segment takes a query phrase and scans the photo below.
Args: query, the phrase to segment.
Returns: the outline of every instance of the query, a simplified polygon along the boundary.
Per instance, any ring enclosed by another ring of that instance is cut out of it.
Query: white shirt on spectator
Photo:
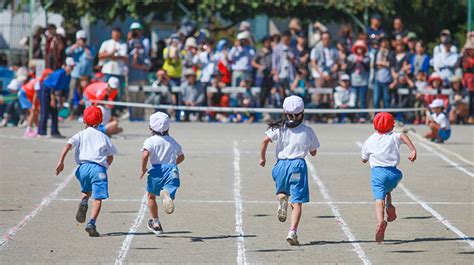
[[[356,94],[353,90],[349,89],[350,88],[345,89],[339,86],[335,88],[334,97],[335,107],[337,108],[344,104],[351,108],[355,107],[356,99]]]
[[[317,150],[320,146],[319,141],[315,133],[312,128],[303,124],[301,124],[294,128],[285,127],[276,129],[270,129],[266,131],[266,135],[270,138],[273,143],[276,143],[276,155],[277,159],[304,159],[307,155],[309,151],[313,151]]]
[[[209,83],[214,72],[216,66],[215,62],[217,61],[215,54],[211,53],[208,51],[203,51],[205,52],[201,52],[196,56],[194,58],[194,63],[198,65],[200,65],[201,70],[200,77],[200,81],[203,83]]]
[[[398,165],[400,160],[400,146],[402,142],[401,139],[401,133],[396,133],[392,132],[384,134],[382,134],[375,132],[366,140],[362,147],[361,152],[361,156],[363,160],[368,160],[371,167],[393,167]]]
[[[255,51],[253,47],[247,46],[233,46],[229,52],[228,57],[228,58],[231,62],[231,67],[233,71],[249,71],[251,68],[251,64],[252,60],[255,55]]]
[[[125,73],[126,63],[122,60],[112,60],[112,58],[107,58],[102,61],[102,73],[106,74],[123,76]],[[103,52],[114,53],[118,56],[127,57],[127,45],[124,43],[118,42],[113,39],[109,39],[111,40],[104,41],[100,47],[99,54]]]
[[[68,141],[68,143],[75,147],[75,160],[77,164],[81,164],[87,162],[91,162],[96,163],[107,168],[109,166],[107,162],[107,157],[115,155],[118,151],[111,141],[109,137],[100,131],[92,127],[88,127],[71,137]]]
[[[434,57],[433,58],[433,67],[438,74],[440,75],[443,80],[449,79],[450,77],[454,75],[454,70],[455,66],[458,61],[459,57],[459,53],[450,51],[448,52],[440,52]]]
[[[168,135],[164,136],[155,135],[146,139],[143,145],[142,151],[146,149],[149,153],[149,160],[152,165],[165,164],[176,164],[177,157],[183,154],[181,146],[176,142],[174,138]]]
[[[450,123],[446,114],[442,112],[438,114],[434,113],[432,113],[431,116],[432,120],[439,124],[441,129],[445,130],[449,130],[450,128]]]

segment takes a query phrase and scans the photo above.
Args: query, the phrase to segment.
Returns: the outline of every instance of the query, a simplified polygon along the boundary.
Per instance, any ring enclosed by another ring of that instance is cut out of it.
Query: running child
[[[402,172],[397,167],[400,160],[400,144],[405,143],[412,152],[408,158],[412,162],[416,161],[417,153],[416,149],[407,134],[392,132],[394,125],[394,118],[390,113],[382,112],[375,116],[373,124],[376,131],[364,143],[361,150],[362,162],[365,163],[369,162],[371,169],[371,181],[372,191],[375,202],[375,210],[378,222],[378,226],[376,231],[375,240],[380,243],[384,240],[384,234],[387,226],[387,222],[393,222],[397,217],[395,208],[392,203],[391,193],[402,179]],[[387,221],[385,221],[384,212],[384,208],[387,214]]]
[[[183,162],[185,157],[182,151],[182,147],[169,134],[170,123],[168,115],[162,112],[156,112],[150,116],[149,127],[153,136],[146,139],[143,145],[142,152],[142,166],[140,180],[148,172],[147,186],[148,196],[148,206],[152,218],[147,223],[148,229],[157,235],[163,233],[163,228],[159,220],[158,213],[158,207],[156,201],[156,195],[161,197],[164,210],[168,215],[174,212],[174,201],[176,192],[180,185],[179,172],[177,165]],[[152,165],[151,169],[147,170],[148,159]]]
[[[280,121],[269,123],[269,128],[261,146],[261,155],[260,166],[264,167],[266,163],[266,153],[267,147],[270,142],[276,143],[276,152],[277,162],[273,168],[272,173],[272,177],[275,182],[277,198],[279,202],[277,213],[277,217],[280,222],[286,222],[287,214],[288,198],[292,206],[291,221],[291,225],[286,239],[290,245],[299,245],[297,234],[297,229],[301,218],[302,208],[302,204],[309,202],[310,198],[309,193],[307,167],[305,160],[308,152],[313,156],[315,156],[320,145],[317,137],[313,129],[306,125],[302,124],[304,117],[304,103],[302,98],[297,96],[286,97],[283,103],[284,116]]]
[[[435,99],[429,106],[432,112],[432,114],[427,113],[426,125],[427,124],[431,130],[425,134],[425,138],[427,138],[437,143],[444,143],[444,141],[448,140],[451,134],[451,128],[449,119],[447,114],[443,111],[444,107],[444,101],[441,99]]]
[[[75,158],[76,162],[79,166],[75,173],[76,177],[80,183],[82,195],[78,210],[76,216],[76,220],[80,223],[85,223],[88,206],[88,201],[91,196],[94,200],[92,210],[91,217],[85,229],[91,237],[96,237],[100,236],[96,228],[96,221],[102,205],[102,200],[109,198],[108,189],[108,184],[107,169],[113,161],[113,157],[117,152],[116,148],[108,137],[97,129],[102,120],[102,112],[97,106],[90,106],[84,110],[84,121],[86,128],[70,138],[63,150],[58,164],[56,168],[56,176],[64,169],[64,160],[69,150],[75,147]]]

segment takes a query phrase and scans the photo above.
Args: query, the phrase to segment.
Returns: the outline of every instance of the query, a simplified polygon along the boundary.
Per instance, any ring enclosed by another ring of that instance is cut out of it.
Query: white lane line
[[[243,264],[247,264],[245,249],[244,242],[244,236],[242,215],[243,209],[241,194],[241,186],[240,163],[240,152],[238,142],[234,141],[233,151],[234,155],[233,165],[234,167],[234,199],[236,211],[235,212],[235,230],[240,236],[236,238],[237,242],[237,247],[238,251],[236,260],[239,265]]]
[[[20,231],[37,215],[56,198],[59,193],[64,189],[73,178],[75,170],[70,174],[69,174],[59,186],[52,192],[42,199],[41,203],[35,208],[27,215],[15,226],[11,228],[6,232],[4,233],[3,237],[0,242],[0,248],[6,245],[8,241],[12,240],[19,231]]]
[[[219,204],[235,204],[235,200],[180,200],[180,203],[196,203]],[[336,204],[349,205],[363,205],[367,204],[371,205],[375,202],[371,201],[334,201],[330,203]],[[474,205],[474,202],[427,202],[428,204],[435,205]],[[242,204],[270,204],[274,205],[276,201],[259,201],[251,200],[247,201],[242,199]],[[107,199],[107,202],[137,202],[142,201],[137,199]],[[57,198],[56,201],[65,201],[80,202],[80,199],[74,198]],[[313,205],[311,204],[318,205],[326,205],[330,202],[309,202],[305,204]],[[413,201],[408,202],[397,202],[397,204],[410,205],[417,205],[419,204]]]
[[[0,135],[0,139],[4,139],[21,140],[31,141],[44,142],[49,142],[65,144],[63,139],[45,138],[30,138],[21,136],[11,135]]]
[[[415,201],[427,211],[450,230],[454,232],[456,234],[463,240],[471,246],[471,248],[474,248],[474,240],[470,238],[453,225],[440,214],[426,203],[409,190],[402,184],[397,185],[403,190],[408,197]]]
[[[417,133],[409,133],[415,135],[419,140],[438,149],[439,150],[454,156],[465,163],[469,165],[474,166],[474,162],[471,161],[463,157],[459,154],[442,147],[438,144],[433,143],[429,141]]]
[[[310,170],[310,173],[313,179],[318,186],[321,193],[326,201],[330,207],[332,212],[335,217],[336,221],[343,231],[349,241],[351,242],[353,249],[364,264],[371,264],[370,260],[369,260],[361,246],[356,240],[349,227],[345,221],[342,217],[340,212],[337,206],[333,202],[325,186],[321,180],[318,176],[315,168],[311,162],[307,159],[307,163]]]
[[[128,233],[126,237],[122,243],[121,249],[118,256],[115,261],[115,265],[122,265],[124,260],[126,257],[128,253],[133,237],[143,221],[144,217],[147,207],[147,195],[146,192],[141,201],[140,208],[140,209],[136,218],[134,222],[130,228]]]

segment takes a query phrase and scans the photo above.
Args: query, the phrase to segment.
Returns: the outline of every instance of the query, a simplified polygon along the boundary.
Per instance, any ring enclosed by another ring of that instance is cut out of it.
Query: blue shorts
[[[176,164],[160,164],[162,165],[157,164],[152,167],[148,172],[147,189],[148,192],[158,196],[160,195],[160,191],[164,189],[169,193],[171,198],[174,199],[176,192],[180,185],[179,172]]]
[[[402,180],[402,172],[395,167],[375,167],[371,169],[371,183],[374,200],[380,199],[383,200],[385,199],[387,193],[392,191],[393,189],[397,187],[398,183]]]
[[[92,198],[100,200],[109,198],[108,189],[107,169],[106,168],[98,164],[90,162],[87,162],[80,165],[77,169],[75,173],[76,177],[80,183],[81,187],[81,191],[84,193],[92,192]]]
[[[97,127],[97,131],[98,130],[103,133],[106,134],[106,129],[105,125],[101,124],[100,123]]]
[[[28,99],[25,91],[24,90],[20,90],[18,94],[18,99],[20,103],[21,108],[24,109],[30,109],[32,108],[32,104],[29,99]]]
[[[450,138],[451,130],[452,129],[440,129],[438,132],[438,137],[442,139],[444,141],[448,140]]]
[[[307,166],[305,160],[301,159],[292,159],[290,160],[278,160],[278,161],[273,168],[272,173],[273,180],[275,181],[276,190],[276,194],[283,193],[290,196],[290,203],[304,203],[309,202],[309,190],[307,172]]]

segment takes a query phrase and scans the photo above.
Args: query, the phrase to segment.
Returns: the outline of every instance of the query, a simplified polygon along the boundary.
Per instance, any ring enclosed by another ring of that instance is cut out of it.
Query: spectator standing
[[[200,68],[200,76],[199,78],[200,84],[205,94],[205,100],[204,105],[208,105],[207,88],[211,85],[211,81],[215,73],[217,59],[215,54],[213,50],[213,42],[203,41],[205,42],[201,45],[199,53],[195,57],[195,63],[199,70]]]
[[[374,100],[373,99],[374,108],[380,108],[380,100],[382,99],[384,108],[390,108],[390,102],[389,85],[393,80],[392,75],[392,71],[394,64],[393,59],[393,55],[389,49],[390,45],[388,37],[382,37],[380,44],[380,48],[375,57],[375,65],[376,69],[374,90],[373,94]]]
[[[43,35],[45,31],[41,26],[37,26],[35,29],[33,37],[33,58],[36,59],[43,59],[43,51],[42,47]]]
[[[367,45],[361,40],[357,40],[354,44],[351,50],[352,54],[348,58],[348,71],[351,77],[351,89],[357,96],[357,107],[364,109],[367,108],[367,100],[368,82],[370,71],[370,59],[367,53],[368,49]],[[364,122],[368,118],[366,113],[361,113],[361,115],[358,115],[360,122]]]
[[[463,71],[462,83],[467,89],[469,93],[469,117],[468,122],[473,125],[474,121],[474,42],[468,37],[464,46],[463,50],[463,54],[461,59],[461,63]]]
[[[186,81],[182,86],[182,90],[183,96],[182,100],[184,105],[192,107],[198,106],[202,106],[204,104],[205,98],[204,92],[201,86],[196,81],[196,74],[193,69],[187,68],[184,73]],[[190,114],[194,114],[194,112],[185,111],[185,115],[184,120],[189,121],[190,117],[189,118]],[[192,120],[196,119],[196,115],[192,115]],[[200,119],[203,117],[197,117]]]
[[[269,98],[270,92],[273,86],[272,69],[272,56],[271,37],[268,36],[263,38],[262,42],[263,46],[257,53],[255,58],[253,62],[253,66],[256,70],[256,86],[261,87],[260,100],[260,106],[266,106],[266,102]]]
[[[409,74],[411,70],[411,66],[408,60],[407,54],[405,50],[405,45],[402,40],[396,40],[395,43],[395,54],[393,58],[394,60],[394,65],[392,74],[394,79],[390,85],[390,89],[391,107],[395,107],[401,102],[398,102],[398,89],[400,86],[400,81],[403,81],[404,85],[405,84],[407,72]]]
[[[436,72],[440,75],[443,80],[443,83],[447,86],[449,86],[449,79],[453,76],[459,59],[459,55],[457,52],[457,47],[455,53],[451,47],[453,46],[451,36],[448,35],[443,38],[441,48],[442,52],[438,52],[433,58],[433,67]]]
[[[370,26],[367,27],[366,32],[369,37],[369,46],[374,38],[382,39],[381,38],[386,36],[384,29],[381,26],[381,16],[378,14],[373,14],[370,20]]]
[[[54,70],[61,68],[64,62],[65,56],[65,52],[66,44],[63,38],[57,33],[55,24],[49,24],[47,28],[46,35],[45,59],[45,67],[50,68]]]
[[[133,40],[128,42],[129,57],[128,61],[129,63],[128,80],[130,85],[138,86],[139,90],[135,92],[129,92],[129,101],[132,102],[142,103],[145,99],[143,88],[148,82],[148,78],[147,74],[150,67],[150,60],[146,48],[143,44],[143,42],[138,34],[136,36],[134,30],[132,37],[134,37]],[[129,117],[131,121],[140,121],[144,120],[145,113],[143,108],[133,108],[133,107],[129,109],[131,110]]]
[[[416,52],[414,56],[412,56],[410,62],[412,75],[417,76],[419,72],[423,72],[427,75],[429,71],[430,63],[430,59],[429,55],[425,52],[425,45],[423,41],[420,40],[416,42],[415,51]]]
[[[184,66],[186,69],[191,68],[195,71],[199,70],[198,69],[196,64],[198,51],[197,43],[195,38],[194,37],[190,37],[186,39],[183,54],[183,58]]]
[[[351,109],[356,107],[356,92],[351,89],[351,81],[349,75],[345,74],[340,77],[339,86],[335,87],[334,98],[334,108],[339,109]],[[339,121],[344,123],[347,119],[346,115],[345,113],[339,116]]]
[[[433,52],[433,60],[440,54],[448,52],[455,53],[459,52],[458,51],[456,46],[455,45],[451,45],[449,46],[449,50],[446,50],[447,46],[443,44],[445,43],[447,38],[449,39],[448,43],[449,42],[451,42],[450,40],[452,40],[451,33],[448,29],[443,29],[440,33],[440,43],[434,47]]]
[[[394,41],[401,40],[406,44],[408,41],[408,37],[407,39],[408,32],[404,27],[403,21],[402,21],[401,17],[396,16],[393,20],[392,42],[392,45],[396,44],[394,42]]]
[[[127,36],[128,46],[130,47],[132,46],[132,42],[134,42],[138,39],[142,43],[144,50],[145,54],[147,54],[147,56],[150,56],[151,46],[150,40],[144,36],[144,28],[142,24],[138,22],[133,22],[130,26],[128,35]]]
[[[275,84],[283,98],[286,93],[289,92],[291,82],[295,79],[295,66],[298,59],[297,54],[297,50],[291,47],[291,33],[287,31],[283,33],[282,38],[280,44],[275,47],[272,54],[272,70],[274,78]]]
[[[217,44],[216,48],[216,52],[215,56],[217,61],[217,74],[219,83],[221,83],[227,86],[231,84],[232,78],[231,67],[230,63],[228,59],[228,53],[230,48],[230,44],[228,40],[226,39],[221,39]]]
[[[176,86],[180,86],[181,82],[181,78],[183,67],[183,63],[182,56],[180,50],[180,46],[179,48],[180,42],[179,35],[175,34],[171,34],[169,42],[169,46],[163,50],[163,57],[164,59],[163,70],[165,70],[170,78],[170,83],[171,87]]]
[[[243,79],[244,75],[249,73],[252,69],[251,64],[253,59],[255,55],[255,51],[250,42],[251,35],[248,31],[244,31],[237,35],[237,39],[234,44],[234,47],[231,48],[228,54],[228,60],[230,61],[232,72],[232,86],[237,87]]]

